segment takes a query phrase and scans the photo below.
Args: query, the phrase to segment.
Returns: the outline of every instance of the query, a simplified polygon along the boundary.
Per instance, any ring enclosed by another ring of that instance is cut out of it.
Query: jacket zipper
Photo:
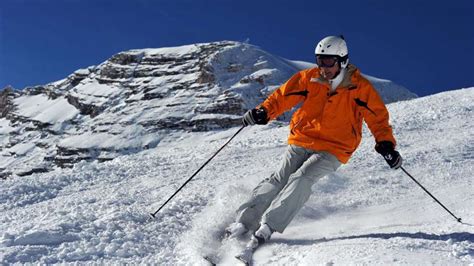
[[[321,112],[319,124],[318,137],[319,139],[321,136],[321,130],[323,126],[322,123],[324,115],[325,109],[325,107],[330,98],[329,94],[329,90],[328,88],[326,95],[327,95],[322,108],[322,112]]]

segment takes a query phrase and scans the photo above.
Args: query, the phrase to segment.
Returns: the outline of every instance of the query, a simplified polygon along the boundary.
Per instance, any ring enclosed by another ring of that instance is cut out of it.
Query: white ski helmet
[[[343,36],[330,36],[326,37],[319,42],[315,48],[315,52],[316,56],[321,55],[332,55],[338,57],[340,63],[342,68],[346,68],[349,62],[348,55],[348,48]]]

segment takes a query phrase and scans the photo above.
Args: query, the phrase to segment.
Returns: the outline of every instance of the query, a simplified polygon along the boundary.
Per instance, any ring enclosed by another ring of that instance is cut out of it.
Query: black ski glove
[[[268,123],[269,119],[268,119],[266,110],[263,108],[258,108],[260,109],[253,108],[255,109],[248,110],[244,115],[242,121],[244,125],[245,126],[257,124],[262,125],[264,125]]]
[[[402,164],[402,158],[399,153],[394,149],[394,145],[392,142],[388,141],[381,141],[376,144],[375,149],[379,154],[381,154],[392,169],[398,169]]]

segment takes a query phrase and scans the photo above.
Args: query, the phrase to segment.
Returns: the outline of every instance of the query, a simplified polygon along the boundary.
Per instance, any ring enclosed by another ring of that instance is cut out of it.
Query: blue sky
[[[409,0],[391,1],[374,0],[348,1],[306,1],[274,0],[270,1],[226,0],[114,0],[1,0],[0,5],[0,89],[8,85],[20,89],[26,86],[43,84],[64,78],[77,69],[99,64],[118,52],[130,49],[175,46],[193,43],[225,40],[246,41],[276,55],[295,60],[314,61],[314,45],[326,35],[343,34],[348,42],[351,62],[355,64],[366,74],[395,81],[421,96],[447,90],[474,86],[474,22],[474,1],[468,0],[434,1]]]

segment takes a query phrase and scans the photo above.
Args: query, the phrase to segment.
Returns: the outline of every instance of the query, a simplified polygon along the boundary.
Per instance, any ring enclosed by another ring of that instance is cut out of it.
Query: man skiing
[[[362,135],[362,121],[366,122],[376,141],[375,150],[382,155],[391,168],[398,169],[402,163],[402,158],[395,148],[396,142],[389,124],[389,114],[381,98],[370,82],[362,76],[359,70],[349,62],[347,45],[342,36],[328,36],[320,41],[315,49],[317,67],[300,71],[274,92],[260,105],[246,113],[243,118],[244,125],[264,124],[298,105],[299,109],[293,114],[290,124],[290,133],[288,139],[288,146],[281,165],[272,175],[261,181],[253,191],[251,197],[238,208],[236,221],[225,230],[233,238],[249,231],[253,232],[252,240],[262,243],[268,240],[274,231],[282,233],[310,196],[312,185],[319,179],[337,170],[340,165],[347,162],[360,143]]]

